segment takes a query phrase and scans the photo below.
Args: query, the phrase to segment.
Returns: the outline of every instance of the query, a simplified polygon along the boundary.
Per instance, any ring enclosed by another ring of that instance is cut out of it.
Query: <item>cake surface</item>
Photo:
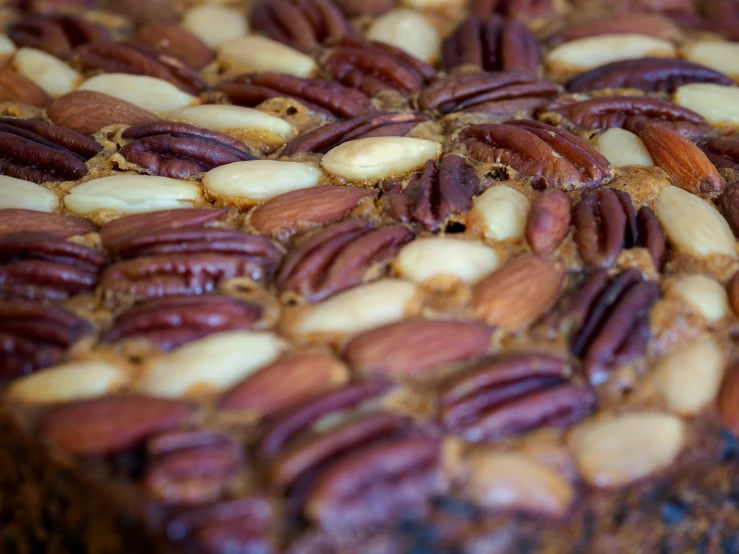
[[[0,483],[0,551],[4,554],[256,554],[739,553],[739,260],[739,87],[739,2],[724,0],[439,0],[75,1],[29,0],[0,4]]]

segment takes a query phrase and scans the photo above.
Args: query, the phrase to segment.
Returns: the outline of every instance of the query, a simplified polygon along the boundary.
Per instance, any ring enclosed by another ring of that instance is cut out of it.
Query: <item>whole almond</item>
[[[739,365],[734,365],[726,374],[719,393],[717,405],[720,414],[724,424],[734,435],[739,436]]]
[[[514,259],[502,268],[477,284],[473,290],[472,305],[477,316],[488,324],[499,326],[509,331],[522,329],[534,321],[553,306],[558,297],[564,282],[566,271],[562,262],[552,257],[541,255],[532,255]]]
[[[64,238],[76,235],[83,235],[96,231],[97,227],[89,220],[73,216],[43,212],[35,210],[23,209],[0,209],[0,236],[15,233],[36,231],[42,228],[45,233]]]
[[[733,275],[729,282],[727,286],[728,290],[729,301],[732,308],[735,314],[739,314],[739,271]]]
[[[567,194],[557,189],[550,189],[539,195],[533,202],[529,213],[525,231],[528,242],[534,252],[542,254],[550,253],[556,249],[568,233],[571,220],[571,199]]]
[[[668,18],[659,14],[643,13],[627,13],[618,15],[611,15],[607,17],[589,20],[571,25],[549,37],[548,41],[552,43],[559,43],[592,36],[604,35],[629,34],[637,33],[643,35],[647,35],[669,41],[678,41],[684,38],[679,26]]]
[[[721,192],[724,187],[724,183],[716,168],[699,148],[694,143],[670,128],[652,121],[640,121],[634,125],[634,130],[644,143],[655,164],[666,172],[674,185],[695,194]]]
[[[136,125],[159,119],[155,115],[132,104],[109,95],[93,91],[75,91],[64,96],[55,101],[47,110],[47,115],[52,122],[86,135],[93,134],[103,127],[113,124]]]
[[[0,102],[14,102],[26,104],[39,107],[44,107],[48,105],[52,102],[52,98],[42,89],[32,81],[26,77],[16,72],[9,69],[0,70]]]
[[[133,37],[134,41],[149,45],[168,55],[176,58],[196,69],[201,69],[213,60],[213,54],[207,45],[192,33],[177,24],[161,21],[157,21],[145,25],[139,29]]]

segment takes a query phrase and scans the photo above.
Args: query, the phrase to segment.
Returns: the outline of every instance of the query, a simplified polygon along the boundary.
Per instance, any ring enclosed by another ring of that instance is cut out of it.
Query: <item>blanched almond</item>
[[[183,120],[200,127],[215,131],[223,132],[247,130],[253,130],[258,134],[267,134],[266,139],[270,142],[276,141],[283,144],[295,136],[296,132],[292,125],[281,119],[256,109],[237,106],[209,104],[205,105],[189,106],[169,113],[170,117]]]
[[[397,8],[377,18],[367,32],[367,38],[393,45],[422,60],[432,63],[439,58],[441,41],[437,30],[422,13],[415,10],[404,8]]]
[[[16,51],[16,47],[14,43],[4,34],[0,34],[0,59],[4,58],[9,55]]]
[[[46,52],[32,48],[22,47],[16,53],[13,60],[13,67],[20,73],[35,83],[48,94],[53,97],[58,97],[72,91],[78,86],[82,79],[80,74],[64,62]]]
[[[145,110],[153,112],[167,112],[197,103],[197,98],[191,96],[167,81],[149,76],[118,73],[108,73],[95,76],[87,80],[80,86],[78,90],[90,90],[110,95],[128,102]]]
[[[528,215],[531,205],[527,197],[520,192],[505,185],[498,185],[489,188],[474,200],[472,209],[468,215],[468,221],[481,227],[484,236],[489,239],[500,241],[512,238],[522,237],[524,234]]]
[[[704,117],[713,125],[726,130],[734,130],[739,129],[739,88],[708,83],[691,83],[678,88],[673,97],[673,102],[697,113]]]
[[[726,41],[697,41],[682,47],[681,49],[683,57],[698,64],[717,70],[727,75],[736,81],[739,80],[739,43]]]
[[[279,42],[260,36],[253,35],[233,39],[221,44],[218,50],[218,60],[229,69],[247,72],[272,71],[302,77],[311,77],[317,73],[318,67],[314,59],[301,52]]]
[[[157,396],[174,397],[203,394],[222,390],[233,385],[258,369],[274,361],[287,346],[286,342],[272,333],[247,331],[232,331],[214,334],[186,345],[152,360],[145,368],[142,376],[137,385],[138,389]]]
[[[422,166],[430,159],[438,158],[441,153],[441,144],[430,140],[405,137],[371,137],[346,142],[332,149],[323,156],[322,163],[324,169],[330,173],[355,182],[374,181],[390,177],[403,175]]]
[[[714,279],[705,275],[695,274],[682,277],[671,285],[669,291],[684,300],[692,309],[710,321],[718,321],[727,316],[729,312],[728,294],[722,285]]]
[[[59,207],[59,200],[56,194],[40,185],[27,181],[3,175],[0,175],[0,209],[15,208],[27,209],[46,212],[53,212]]]
[[[653,166],[654,162],[642,140],[636,135],[623,129],[616,127],[612,127],[599,135],[593,140],[593,145],[601,154],[605,156],[613,167],[621,167],[631,165]]]
[[[190,9],[186,12],[181,23],[182,26],[197,36],[206,44],[212,48],[216,48],[226,42],[245,35],[249,32],[247,20],[240,11],[226,6],[204,4]]]
[[[178,208],[192,207],[195,201],[201,198],[200,186],[193,182],[162,177],[126,174],[100,178],[91,180],[74,187],[64,199],[66,208],[77,214],[86,214],[102,209],[113,210],[123,214],[136,213]]]

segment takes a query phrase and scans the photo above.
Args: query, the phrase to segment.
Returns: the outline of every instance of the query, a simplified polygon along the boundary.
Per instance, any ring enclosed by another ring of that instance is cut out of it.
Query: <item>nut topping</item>
[[[145,44],[160,51],[164,54],[178,59],[182,62],[197,70],[202,68],[212,61],[213,55],[208,47],[196,36],[182,27],[172,23],[159,21],[149,23],[139,28],[132,38],[134,43]]]
[[[18,47],[29,47],[42,50],[53,56],[62,59],[69,57],[74,47],[93,42],[98,43],[107,42],[110,38],[108,31],[103,27],[80,17],[58,13],[54,14],[34,14],[26,17],[22,20],[12,24],[8,28],[8,36]]]
[[[540,254],[547,254],[555,250],[568,234],[571,220],[571,199],[562,191],[555,189],[550,189],[540,194],[531,205],[526,224],[525,235],[533,251]]]
[[[45,212],[51,212],[56,211],[59,206],[59,200],[56,194],[40,185],[23,180],[1,175],[0,178],[0,210],[11,209],[31,210]]]

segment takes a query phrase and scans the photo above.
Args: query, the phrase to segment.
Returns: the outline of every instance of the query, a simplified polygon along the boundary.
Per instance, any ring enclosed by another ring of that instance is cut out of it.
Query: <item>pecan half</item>
[[[62,238],[66,238],[76,235],[84,235],[97,230],[96,226],[88,220],[73,216],[41,212],[33,210],[19,209],[1,209],[0,214],[0,236],[22,232],[34,232],[41,228],[46,233]]]
[[[355,17],[364,15],[373,16],[378,16],[390,10],[397,4],[397,0],[334,0],[336,5],[349,17]]]
[[[69,129],[35,120],[0,118],[0,174],[40,183],[51,181],[75,180],[87,175],[86,160],[102,150],[102,146],[90,138]]]
[[[533,251],[540,254],[546,254],[555,250],[568,234],[571,220],[571,209],[572,201],[567,194],[557,189],[550,189],[539,195],[532,203],[526,225],[526,237]]]
[[[543,123],[525,120],[518,120],[500,124],[486,124],[467,127],[459,132],[458,138],[467,148],[472,157],[481,162],[507,165],[517,172],[531,179],[533,186],[542,188],[549,187],[586,187],[598,185],[609,175],[609,163],[604,157],[584,141],[567,132]]]
[[[554,112],[564,117],[575,125],[587,129],[607,129],[613,127],[620,127],[631,130],[638,120],[647,119],[672,129],[692,140],[697,140],[713,131],[710,123],[697,113],[662,99],[643,96],[605,96],[572,103],[554,103],[540,108],[540,113]]]
[[[668,18],[662,15],[649,13],[627,13],[605,17],[586,20],[580,23],[574,23],[552,34],[547,38],[547,42],[554,45],[582,38],[604,34],[640,34],[677,42],[683,39],[683,35],[679,26]]]
[[[176,58],[197,70],[201,69],[213,60],[213,53],[199,38],[184,28],[173,23],[159,21],[149,23],[141,27],[132,37],[132,42],[145,44],[158,50],[169,56]]]
[[[264,72],[240,75],[229,81],[221,83],[214,88],[218,91],[223,92],[233,104],[253,107],[268,99],[279,97],[295,99],[314,111],[339,118],[351,118],[372,110],[371,101],[366,95],[355,89],[346,87],[334,81],[319,79],[306,79],[278,73]]]
[[[41,368],[60,364],[68,348],[81,339],[92,334],[92,327],[88,321],[67,310],[60,307],[28,302],[13,301],[15,302],[0,302],[0,379],[14,378],[34,371]]]
[[[496,73],[457,73],[436,81],[424,89],[418,97],[419,109],[439,112],[443,114],[462,111],[473,112],[481,111],[505,115],[524,110],[533,110],[558,94],[559,88],[555,84],[538,79],[533,75],[518,71]]]
[[[305,52],[312,50],[329,41],[335,41],[347,35],[354,35],[353,30],[339,9],[328,0],[261,0],[254,9],[251,14],[250,20],[255,29],[260,31],[269,37]]]
[[[46,107],[52,102],[52,98],[42,89],[35,83],[23,75],[7,68],[0,71],[0,102],[12,102],[25,104],[38,107]]]
[[[573,354],[582,360],[589,381],[594,385],[604,382],[612,370],[644,355],[650,335],[649,320],[649,310],[659,296],[659,288],[653,283],[644,281],[637,270],[627,270],[612,278],[603,270],[599,270],[584,281],[572,295],[561,322],[564,332],[572,330],[570,348]]]
[[[72,295],[81,294],[93,289],[97,281],[100,270],[106,262],[105,257],[99,252],[89,247],[66,241],[54,235],[38,232],[11,233],[0,238],[0,297],[10,299],[47,300],[60,300]]]
[[[217,332],[251,328],[259,319],[263,311],[258,305],[250,304],[227,296],[209,295],[207,296],[159,299],[140,304],[120,314],[113,322],[103,338],[104,342],[114,342],[131,338],[141,338],[156,345],[160,350],[168,351],[181,345]]]
[[[721,169],[731,169],[739,171],[739,139],[733,138],[718,138],[710,141],[702,148],[703,151],[716,168]]]
[[[417,125],[430,119],[428,115],[403,112],[399,113],[382,112],[362,115],[351,119],[347,121],[331,123],[302,134],[285,146],[281,153],[282,156],[290,156],[299,152],[308,152],[324,154],[335,147],[348,141],[371,137],[386,136],[404,136]]]
[[[471,0],[470,5],[470,9],[472,13],[478,16],[483,16],[495,13],[510,17],[514,17],[522,19],[528,19],[546,15],[552,11],[552,0]]]
[[[58,58],[67,58],[75,47],[89,43],[104,43],[110,41],[110,35],[106,28],[82,18],[69,14],[57,13],[53,14],[32,14],[10,25],[7,32],[10,39],[18,46],[24,46],[42,50]]]
[[[408,228],[399,225],[375,229],[366,220],[350,220],[332,225],[301,243],[287,255],[276,278],[276,282],[280,290],[296,292],[309,302],[317,302],[342,291],[362,283],[370,272],[375,276],[378,268],[392,260],[403,245],[411,241],[414,235]]]
[[[722,73],[682,59],[660,58],[643,58],[617,61],[604,65],[577,75],[566,83],[567,90],[575,92],[608,88],[634,88],[649,92],[673,92],[680,86],[690,83],[712,83],[724,85],[732,84],[731,79]]]
[[[566,427],[588,415],[595,405],[596,397],[589,388],[568,382],[571,370],[566,361],[549,355],[533,353],[501,356],[449,382],[443,390],[439,400],[439,422],[449,431],[459,435],[468,442],[495,441],[544,426]]]
[[[452,215],[466,212],[471,206],[472,198],[482,192],[482,184],[474,169],[466,163],[462,157],[455,155],[445,155],[439,163],[432,160],[427,161],[421,173],[414,174],[404,187],[401,181],[393,180],[382,183],[383,196],[386,200],[385,211],[394,219],[405,223],[416,222],[433,231],[438,231]]]
[[[731,0],[705,0],[697,4],[704,23],[708,28],[723,35],[730,40],[734,41],[739,40],[739,32],[736,25],[739,24],[739,6]]]
[[[148,174],[181,179],[191,174],[204,172],[224,164],[255,159],[244,144],[230,136],[184,123],[168,121],[154,121],[126,129],[121,136],[132,141],[124,146],[119,153],[128,161],[145,169]]]
[[[87,71],[101,70],[105,72],[137,74],[150,76],[170,82],[179,88],[192,94],[197,94],[206,88],[206,84],[193,69],[178,59],[145,44],[139,43],[131,43],[101,44],[97,43],[84,45],[75,49],[75,57],[82,70]]]
[[[535,74],[540,70],[543,58],[539,44],[535,36],[524,23],[516,19],[506,19],[497,15],[483,17],[471,16],[462,22],[445,40],[442,49],[442,60],[444,68],[448,71],[467,64],[475,65],[486,71],[503,71],[518,70]]]

